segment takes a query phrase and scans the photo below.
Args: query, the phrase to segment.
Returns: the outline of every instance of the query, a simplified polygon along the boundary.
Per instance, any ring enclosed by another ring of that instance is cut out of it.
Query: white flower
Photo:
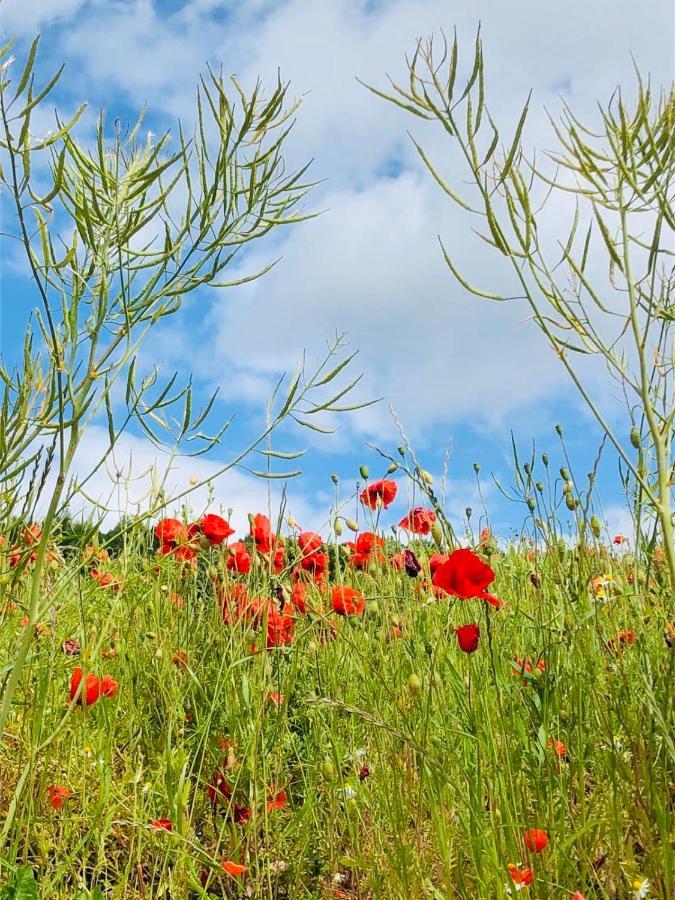
[[[637,900],[642,900],[649,895],[650,882],[646,879],[636,879],[633,883],[633,897]]]

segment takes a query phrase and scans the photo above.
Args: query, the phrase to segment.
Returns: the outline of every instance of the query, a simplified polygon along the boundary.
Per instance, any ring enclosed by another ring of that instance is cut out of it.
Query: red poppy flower
[[[302,532],[298,537],[298,543],[303,555],[304,556],[308,556],[322,549],[323,545],[323,540],[319,534],[312,532]]]
[[[549,843],[549,837],[542,829],[531,829],[524,832],[524,841],[527,848],[532,852],[541,853]]]
[[[247,871],[247,867],[243,865],[237,863],[231,860],[227,860],[222,863],[222,867],[225,872],[232,877],[237,877],[241,875]]]
[[[359,534],[355,542],[347,542],[346,546],[351,550],[351,561],[356,568],[363,569],[367,568],[372,563],[381,562],[384,558],[381,548],[384,544],[384,539],[371,532],[364,532]]]
[[[201,520],[201,530],[211,545],[218,545],[226,541],[228,537],[235,533],[226,520],[218,515],[212,514],[208,514]]]
[[[347,616],[361,616],[365,608],[365,600],[362,594],[359,590],[345,586],[334,586],[332,592],[332,604],[334,611],[340,615]]]
[[[514,884],[521,887],[532,885],[534,878],[534,873],[529,867],[520,867],[510,863],[507,868],[510,877]]]
[[[386,509],[391,504],[395,498],[397,493],[397,483],[388,479],[382,479],[367,486],[360,494],[360,500],[363,505],[370,509],[375,509],[379,506]]]
[[[247,574],[250,570],[251,566],[251,556],[245,543],[238,541],[229,546],[229,554],[227,560],[227,569],[243,574]]]
[[[619,535],[614,536],[613,541],[614,544],[619,545],[623,544],[623,543],[627,542],[627,538],[624,536],[619,534]]]
[[[568,756],[566,746],[563,741],[550,738],[548,741],[548,747],[550,747],[560,759],[567,760]]]
[[[434,511],[426,509],[422,507],[415,507],[400,521],[398,527],[406,530],[412,533],[422,535],[428,535],[434,522],[436,521],[436,515]]]
[[[304,615],[306,612],[307,585],[301,582],[296,582],[291,589],[291,595],[290,602],[291,606],[301,614]]]
[[[173,825],[171,821],[166,819],[156,819],[151,822],[151,828],[156,831],[173,831]]]
[[[266,807],[268,812],[283,809],[287,804],[287,793],[283,790],[278,791],[273,791],[273,795],[271,799],[267,801]]]
[[[430,556],[428,561],[429,565],[430,572],[433,577],[440,566],[447,562],[449,558],[449,554],[434,553]]]
[[[207,794],[213,806],[220,806],[227,810],[236,824],[245,824],[251,817],[251,810],[232,801],[233,795],[233,790],[221,771],[217,771],[212,782],[207,787]]]
[[[465,599],[477,597],[485,600],[492,605],[498,608],[502,603],[499,599],[487,593],[486,589],[492,582],[495,576],[493,570],[480,559],[474,552],[467,548],[462,548],[451,553],[447,561],[437,569],[433,578],[433,584],[450,594]]]
[[[389,557],[389,561],[392,567],[397,571],[402,571],[405,565],[405,557],[403,551],[398,553],[393,554]]]
[[[77,667],[71,675],[69,699],[71,703],[77,695],[77,704],[91,706],[103,695],[112,698],[116,695],[119,685],[111,676],[105,675],[102,679],[89,672],[84,679],[84,686],[80,689],[83,679],[83,668]]]
[[[478,625],[474,624],[469,624],[460,626],[456,629],[456,633],[459,647],[464,652],[469,654],[475,652],[478,648],[480,633],[480,629]]]
[[[571,900],[585,900],[585,899],[584,895],[579,891],[577,891],[572,895]]]
[[[267,648],[270,649],[274,647],[288,645],[292,643],[294,631],[294,621],[292,617],[279,612],[277,608],[272,604],[270,604],[267,616]]]
[[[270,519],[261,513],[257,513],[251,518],[250,527],[250,532],[255,542],[257,550],[264,554],[269,553],[273,545],[273,539]]]
[[[285,700],[285,696],[283,694],[276,692],[270,692],[267,696],[267,700],[272,703],[278,707],[284,704]]]
[[[174,518],[164,518],[158,522],[155,528],[155,534],[160,543],[165,544],[175,544],[187,537],[187,528],[181,521]]]
[[[71,795],[71,791],[63,786],[52,784],[48,786],[47,791],[49,802],[52,808],[56,809],[60,809],[63,805],[64,800],[69,798]]]

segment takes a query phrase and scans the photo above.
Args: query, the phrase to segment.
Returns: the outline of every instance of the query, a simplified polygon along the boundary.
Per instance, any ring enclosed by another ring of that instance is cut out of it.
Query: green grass
[[[480,600],[438,599],[416,579],[383,564],[361,573],[341,565],[340,580],[361,588],[367,601],[363,619],[334,618],[326,592],[312,585],[307,615],[298,617],[291,646],[266,650],[263,636],[244,622],[225,626],[210,578],[225,577],[220,549],[203,551],[197,573],[184,572],[171,558],[159,559],[133,535],[108,568],[123,582],[120,590],[98,587],[77,554],[51,568],[42,592],[49,602],[0,749],[0,813],[11,817],[0,854],[0,884],[17,866],[31,865],[42,897],[186,898],[207,896],[199,877],[208,874],[208,896],[251,897],[493,898],[506,896],[509,862],[532,867],[535,881],[520,896],[631,898],[634,880],[649,880],[651,897],[669,897],[674,882],[669,847],[673,803],[672,652],[664,638],[673,607],[655,569],[647,584],[629,554],[598,547],[587,550],[556,548],[535,555],[526,544],[491,553],[495,592],[505,603],[496,611]],[[21,624],[30,570],[19,577],[5,575],[0,610],[0,672],[9,664]],[[119,681],[119,693],[85,709],[68,707],[69,680],[76,665]],[[248,823],[235,824],[226,803],[214,811],[206,789],[220,768],[234,789],[234,802],[253,811]],[[454,627],[470,621],[481,627],[479,650],[468,656],[458,648]],[[270,595],[268,572],[259,563],[245,579],[252,596]],[[551,842],[540,854],[527,853],[522,833],[531,827],[546,830]],[[614,575],[604,603],[588,588],[592,576]],[[51,808],[47,788],[54,783],[71,791],[61,808]],[[283,788],[289,800],[284,808],[267,811],[266,800]],[[225,859],[248,867],[236,880],[222,870]],[[81,642],[80,656],[66,655],[61,644],[69,637]],[[516,673],[513,658],[531,660],[532,673]],[[151,821],[170,819],[174,831],[154,831]],[[636,641],[618,645],[617,634],[632,629]],[[415,545],[423,566],[434,545]],[[170,598],[174,591],[185,600],[181,609]],[[278,706],[268,698],[274,691],[285,698]],[[564,759],[550,744],[564,742]],[[188,666],[173,661],[182,650]]]

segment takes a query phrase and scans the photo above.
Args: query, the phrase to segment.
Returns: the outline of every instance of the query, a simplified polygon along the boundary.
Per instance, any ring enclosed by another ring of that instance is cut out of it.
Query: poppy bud
[[[536,490],[540,493],[543,493],[544,487],[543,483],[539,481],[540,482],[536,482],[535,486]]]
[[[337,485],[339,481],[339,477],[337,474],[333,473],[331,476],[331,479],[335,485]]]
[[[293,528],[297,527],[297,522],[293,516],[289,515],[286,520],[289,527]]]
[[[442,530],[437,520],[432,523],[430,529],[430,533],[438,549],[442,549],[443,542],[442,537]]]
[[[422,688],[422,684],[420,679],[417,675],[413,673],[410,677],[408,681],[408,689],[412,696],[416,696],[420,694]]]
[[[425,483],[429,485],[433,484],[433,476],[426,470],[420,470],[419,474],[422,479]]]
[[[392,462],[388,468],[387,470],[387,474],[391,474],[398,470],[398,464],[394,462]]]
[[[528,476],[531,474],[531,465],[528,463],[524,463],[523,467],[525,472]]]
[[[359,469],[360,474],[363,479],[367,480],[369,476],[369,471],[367,466],[363,465],[361,465]]]
[[[399,453],[401,456],[405,456],[405,448],[404,446],[400,446],[397,448]]]
[[[560,468],[560,474],[562,479],[566,482],[570,481],[570,476],[569,472],[566,467],[565,468],[564,466]]]
[[[351,531],[356,532],[360,529],[357,523],[352,519],[346,519],[345,522],[346,525]]]
[[[466,507],[465,512],[465,513],[467,520],[471,520],[470,519],[472,515],[472,508],[470,507]]]
[[[630,441],[632,446],[636,449],[640,449],[641,445],[641,438],[638,430],[634,425],[630,432]]]
[[[549,459],[548,455],[546,452],[542,453],[542,462],[545,467],[547,467],[549,463]]]
[[[480,463],[475,462],[473,465],[474,470],[477,475],[480,471]]]
[[[601,529],[601,525],[599,519],[594,514],[590,519],[590,525],[591,531],[593,535],[596,539],[600,539]]]
[[[219,571],[217,567],[211,564],[208,568],[208,574],[211,579],[214,579],[218,577],[219,573]]]
[[[530,497],[530,498],[527,499],[527,505],[530,512],[531,513],[535,512],[536,507],[536,503],[534,499]]]
[[[334,532],[337,536],[341,535],[343,530],[342,523],[339,519],[336,519],[334,523]]]
[[[575,511],[578,505],[571,492],[566,494],[566,504],[567,508],[571,511]]]
[[[561,438],[563,434],[563,430],[561,425],[560,424],[556,424],[555,429],[557,433]]]

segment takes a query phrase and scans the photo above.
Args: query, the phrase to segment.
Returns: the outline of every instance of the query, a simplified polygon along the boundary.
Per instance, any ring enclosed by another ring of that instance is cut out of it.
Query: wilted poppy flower
[[[219,515],[211,514],[207,514],[201,521],[200,525],[202,532],[211,545],[218,545],[226,541],[228,537],[235,533],[226,520]]]
[[[434,511],[420,507],[415,507],[400,521],[398,527],[406,530],[412,533],[422,535],[428,535],[434,522],[436,521],[436,515]]]
[[[466,624],[468,625],[459,626],[456,630],[458,645],[462,651],[469,654],[475,652],[478,647],[480,634],[480,629],[478,625],[474,624]]]
[[[156,819],[151,822],[151,828],[156,831],[173,831],[173,825],[171,821],[166,819]]]
[[[437,569],[433,579],[433,584],[450,594],[465,599],[479,597],[497,608],[502,604],[499,599],[487,593],[486,589],[492,582],[495,576],[493,570],[480,559],[474,552],[467,548],[462,548],[451,553],[447,561]]]
[[[345,586],[334,586],[332,592],[332,604],[334,611],[340,615],[347,616],[362,616],[365,606],[365,600],[362,594],[359,590]]]
[[[225,872],[232,877],[237,877],[241,875],[246,872],[247,868],[246,866],[237,863],[231,860],[227,860],[222,863],[222,867]]]
[[[379,507],[386,508],[392,503],[396,496],[397,492],[397,485],[393,480],[383,479],[369,485],[361,492],[360,497],[361,503],[369,509],[375,509]]]
[[[245,543],[241,542],[236,542],[229,546],[229,554],[227,558],[227,568],[232,571],[242,574],[246,574],[250,571],[251,565],[251,556]]]
[[[521,889],[532,884],[534,879],[534,874],[531,868],[517,866],[513,864],[509,864],[507,868],[509,875],[517,890]]]
[[[417,577],[421,570],[421,566],[417,558],[412,550],[406,549],[403,554],[404,558],[404,566],[406,573],[409,577]]]
[[[78,640],[74,638],[69,638],[64,641],[62,645],[62,650],[65,654],[70,655],[77,655],[81,652],[81,648],[80,644]]]
[[[112,698],[116,695],[119,685],[109,674],[101,678],[89,672],[84,679],[84,685],[80,692],[80,686],[83,680],[83,670],[78,667],[73,672],[71,676],[69,697],[71,703],[77,695],[77,704],[91,706],[102,696]]]
[[[71,795],[71,791],[63,786],[52,784],[48,786],[47,791],[49,802],[52,808],[56,809],[60,809],[63,805],[64,800],[69,798]]]
[[[526,831],[525,831],[523,836],[526,847],[532,852],[539,853],[543,851],[550,841],[547,833],[540,829],[531,829]]]

